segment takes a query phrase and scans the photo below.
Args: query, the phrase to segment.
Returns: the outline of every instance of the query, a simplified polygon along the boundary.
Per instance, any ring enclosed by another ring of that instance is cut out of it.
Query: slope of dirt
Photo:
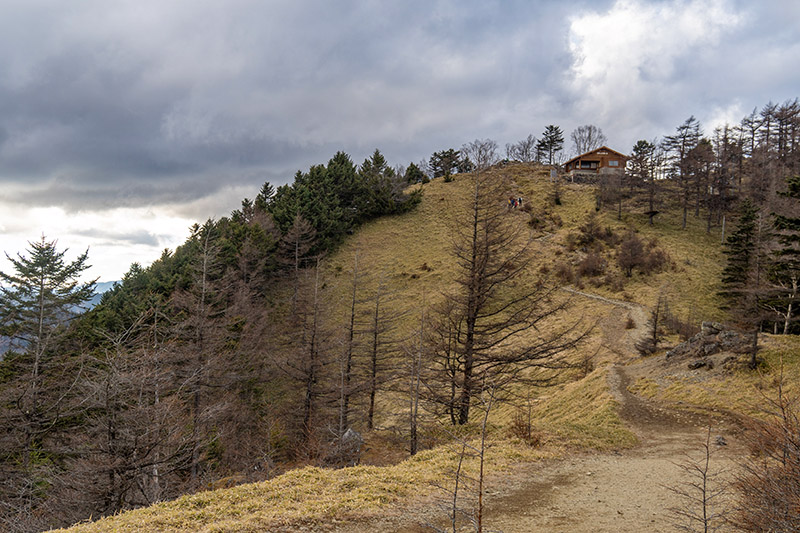
[[[646,370],[646,362],[635,355],[634,344],[645,332],[647,313],[642,306],[570,290],[577,297],[601,299],[615,306],[609,316],[599,321],[607,346],[619,356],[618,362],[609,367],[607,378],[610,389],[619,403],[621,416],[640,439],[640,445],[632,449],[600,453],[579,454],[568,459],[556,460],[531,465],[504,479],[501,486],[490,486],[486,492],[485,529],[507,533],[520,532],[636,532],[669,530],[675,516],[669,509],[688,505],[670,489],[690,481],[678,465],[692,458],[699,460],[703,454],[702,446],[710,426],[712,443],[712,471],[724,472],[727,478],[745,451],[737,436],[737,428],[733,423],[713,414],[705,415],[674,410],[636,396],[627,389],[633,377]],[[426,508],[368,524],[352,524],[333,527],[335,531],[358,533],[378,530],[408,532],[430,531],[429,523],[447,531],[443,511]],[[614,321],[609,318],[621,309],[627,310],[627,316],[634,320],[636,328],[621,329],[618,315]],[[717,436],[724,438],[727,445],[716,445]]]
[[[533,469],[528,474],[530,483],[523,482],[518,490],[489,503],[488,522],[491,528],[508,532],[640,532],[666,529],[673,518],[670,508],[686,504],[669,489],[689,480],[677,465],[689,457],[700,458],[708,426],[712,426],[712,442],[721,435],[729,445],[714,446],[713,469],[731,471],[744,451],[736,436],[736,429],[723,420],[671,411],[646,402],[625,390],[629,379],[623,367],[613,367],[609,373],[609,385],[621,400],[621,414],[639,436],[641,445],[633,449],[603,454],[587,454]]]

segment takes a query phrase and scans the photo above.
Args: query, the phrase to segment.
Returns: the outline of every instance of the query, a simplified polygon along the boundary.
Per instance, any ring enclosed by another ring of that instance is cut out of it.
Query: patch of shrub
[[[606,226],[601,237],[604,242],[610,246],[616,246],[620,241],[620,237],[610,226]]]
[[[601,240],[602,242],[603,230],[600,224],[595,213],[593,212],[589,214],[585,223],[579,227],[578,244],[585,246],[590,246]]]
[[[691,311],[684,320],[680,318],[672,312],[667,302],[665,300],[664,313],[664,317],[662,322],[667,329],[679,335],[682,340],[686,341],[700,331],[700,328],[697,324],[698,321]]]
[[[606,260],[598,252],[590,252],[578,265],[577,270],[579,275],[591,277],[600,275],[605,271],[607,264]]]
[[[532,212],[528,221],[528,225],[533,229],[543,229],[546,225],[546,221],[539,212],[535,213]]]
[[[578,365],[582,375],[581,377],[583,378],[587,377],[590,373],[594,371],[596,367],[594,359],[595,359],[596,352],[594,353],[584,352]]]
[[[798,511],[798,497],[800,493],[800,411],[797,397],[786,393],[782,383],[770,394],[764,394],[766,418],[764,422],[753,418],[745,421],[746,437],[751,453],[742,466],[741,471],[734,484],[738,499],[731,522],[741,531],[763,532],[772,531],[779,532],[798,531],[800,527],[800,515]]]
[[[542,438],[541,434],[533,428],[531,421],[531,416],[522,409],[519,409],[513,416],[509,430],[512,435],[520,439],[528,445],[532,447],[537,447],[540,445]]]
[[[528,213],[530,217],[528,221],[529,226],[534,229],[547,230],[552,230],[560,228],[563,224],[562,220],[558,215],[553,213],[546,209],[538,209],[534,210],[530,203],[525,203],[522,208],[524,212]]]
[[[565,245],[568,252],[573,252],[579,247],[580,243],[580,235],[575,233],[571,232],[565,237]]]
[[[659,273],[674,266],[669,254],[659,246],[658,241],[654,238],[645,244],[634,232],[629,230],[621,239],[617,252],[617,264],[627,277],[631,276],[634,269],[638,269],[643,274]]]
[[[557,279],[565,283],[573,283],[575,280],[575,274],[571,265],[563,261],[560,261],[555,264],[554,269],[554,274]]]
[[[627,277],[631,276],[635,268],[640,268],[644,263],[646,255],[644,245],[639,237],[632,231],[628,231],[622,239],[617,252],[617,264]]]
[[[659,247],[651,241],[641,266],[643,272],[647,274],[660,272],[669,268],[672,262],[670,257],[666,251]]]
[[[620,292],[624,290],[624,278],[617,274],[613,273],[609,273],[604,276],[602,281],[604,285],[614,292]]]

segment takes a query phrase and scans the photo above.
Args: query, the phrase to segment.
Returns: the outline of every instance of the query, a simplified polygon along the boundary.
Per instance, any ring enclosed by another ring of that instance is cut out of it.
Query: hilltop
[[[437,509],[463,456],[463,442],[476,446],[482,434],[490,438],[486,450],[488,518],[508,531],[535,531],[568,524],[571,531],[590,531],[624,514],[627,521],[618,531],[636,531],[669,518],[664,501],[675,501],[664,485],[682,480],[671,462],[698,448],[708,423],[731,442],[721,461],[731,466],[745,454],[733,414],[753,413],[755,377],[741,367],[688,370],[684,364],[666,360],[663,353],[680,342],[679,331],[667,332],[652,356],[642,359],[636,346],[647,334],[651,309],[666,301],[674,326],[699,329],[700,321],[728,319],[717,293],[724,260],[720,226],[707,231],[706,221],[692,218],[684,230],[678,211],[664,210],[653,223],[631,202],[618,220],[616,209],[597,209],[597,184],[551,183],[548,169],[537,165],[512,163],[493,167],[489,175],[509,180],[499,202],[522,197],[522,207],[508,208],[505,216],[524,228],[531,240],[532,260],[513,287],[520,292],[541,283],[560,288],[548,297],[567,308],[567,314],[551,317],[516,343],[555,331],[576,317],[589,334],[571,355],[572,367],[560,373],[557,386],[513,385],[513,398],[492,409],[484,432],[478,419],[461,428],[448,428],[443,412],[434,410],[419,419],[421,452],[407,460],[409,404],[402,385],[385,386],[378,393],[373,431],[359,418],[354,423],[367,440],[358,466],[338,470],[307,466],[282,473],[291,463],[275,469],[274,479],[203,492],[69,529],[73,531],[243,531],[270,530],[369,531],[379,529],[418,531],[420,523],[441,524],[448,514]],[[470,174],[456,174],[450,182],[439,178],[421,186],[422,199],[415,209],[365,222],[319,264],[314,287],[324,290],[325,315],[334,328],[346,323],[356,269],[360,291],[372,295],[378,286],[390,296],[399,340],[388,366],[403,367],[421,311],[435,306],[454,285],[459,267],[452,254],[454,227],[462,218],[472,193]],[[765,338],[764,372],[777,373],[780,359],[793,370],[798,364],[794,336]],[[626,272],[619,260],[621,243],[634,237],[640,240],[650,260]],[[218,487],[247,481],[249,474],[232,475],[211,484]],[[273,401],[286,391],[286,378],[272,377]],[[476,459],[468,456],[463,468],[475,476]],[[286,302],[293,297],[289,282],[277,300]],[[366,408],[364,396],[352,398],[359,411]],[[644,468],[655,479],[634,481]],[[535,522],[527,518],[529,505],[534,507]],[[557,486],[571,494],[559,500]],[[619,484],[620,475],[632,476],[627,484]],[[599,489],[603,505],[593,499]],[[737,411],[723,416],[722,407]],[[270,435],[276,444],[282,436]]]

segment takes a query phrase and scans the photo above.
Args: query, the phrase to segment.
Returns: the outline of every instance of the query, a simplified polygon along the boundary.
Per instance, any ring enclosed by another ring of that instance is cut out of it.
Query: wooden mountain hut
[[[569,176],[574,177],[578,175],[604,174],[605,173],[624,172],[628,156],[602,145],[601,147],[575,157],[565,163],[564,170]]]

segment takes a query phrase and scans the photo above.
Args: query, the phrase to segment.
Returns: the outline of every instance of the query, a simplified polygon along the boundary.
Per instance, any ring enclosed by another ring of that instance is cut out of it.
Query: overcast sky
[[[91,274],[104,280],[119,279],[134,260],[146,265],[185,239],[192,222],[228,214],[245,197],[253,197],[265,180],[279,185],[313,164],[326,162],[337,150],[345,150],[358,163],[378,147],[393,165],[419,161],[436,151],[479,138],[493,138],[503,147],[556,123],[568,135],[577,125],[594,124],[604,131],[611,147],[627,153],[636,140],[668,135],[691,114],[697,116],[707,133],[725,120],[735,124],[755,107],[800,96],[800,4],[797,0],[531,1],[390,1],[138,0],[126,1],[0,0],[0,249],[13,255],[44,234],[74,255],[90,247]]]

